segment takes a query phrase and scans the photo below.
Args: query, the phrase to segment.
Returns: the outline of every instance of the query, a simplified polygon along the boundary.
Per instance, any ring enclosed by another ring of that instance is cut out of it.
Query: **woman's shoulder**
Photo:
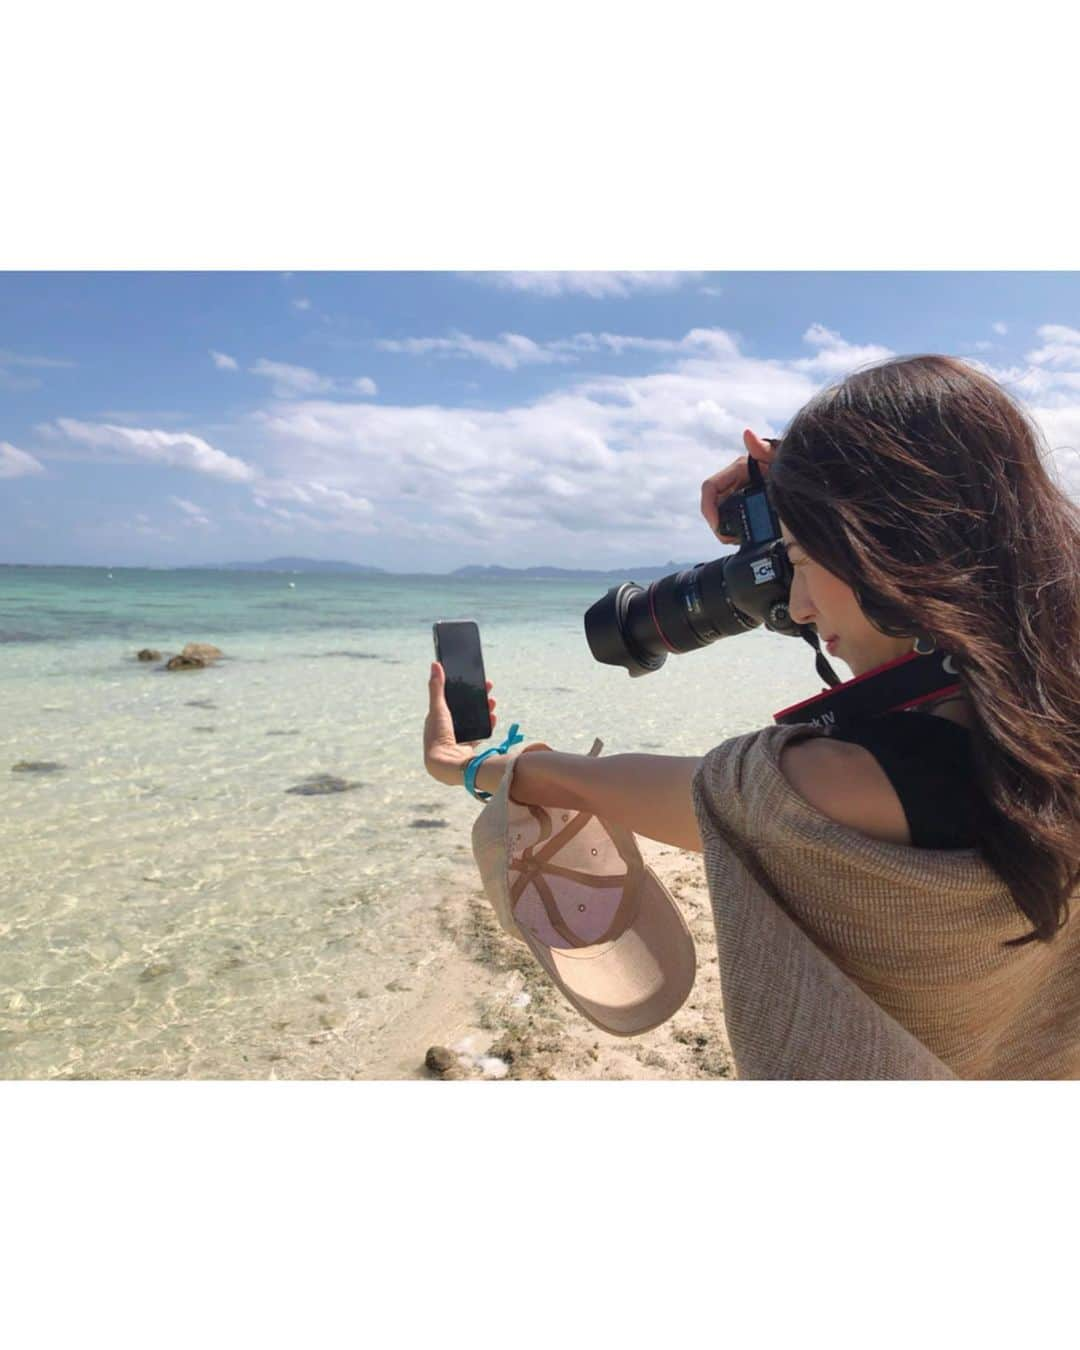
[[[923,714],[895,713],[842,729],[827,729],[808,724],[768,726],[723,742],[704,757],[697,777],[703,810],[730,832],[773,838],[794,827],[800,833],[810,824],[827,821],[861,833],[876,841],[924,849],[970,850],[973,845],[969,820],[973,770],[969,731],[953,722]],[[803,805],[797,821],[789,807]]]
[[[908,818],[895,788],[873,752],[865,746],[820,735],[788,741],[780,750],[779,767],[786,781],[803,800],[827,818],[885,842],[910,846],[912,840]]]

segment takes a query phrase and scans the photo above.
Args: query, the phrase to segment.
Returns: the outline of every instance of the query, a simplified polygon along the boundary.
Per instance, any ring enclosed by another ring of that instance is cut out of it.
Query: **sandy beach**
[[[585,1080],[666,1080],[732,1078],[734,1071],[723,1023],[713,922],[701,856],[638,837],[642,858],[668,887],[683,912],[697,947],[698,973],[691,996],[675,1016],[657,1029],[638,1037],[620,1038],[600,1031],[572,1008],[525,947],[501,929],[479,883],[447,894],[437,912],[441,943],[411,980],[407,995],[384,1028],[378,1053],[365,1049],[367,1064],[362,1074],[346,1070],[349,1037],[344,1028],[336,1037],[335,1060],[340,1053],[343,1076],[368,1079]],[[425,1062],[433,1047],[449,1053],[431,1055],[432,1068]]]

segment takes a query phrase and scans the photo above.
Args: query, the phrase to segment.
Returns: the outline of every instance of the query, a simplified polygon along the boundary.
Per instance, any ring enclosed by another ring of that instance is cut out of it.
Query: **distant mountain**
[[[524,568],[509,568],[497,565],[470,565],[451,572],[450,576],[471,579],[569,579],[652,580],[693,567],[696,563],[670,561],[665,564],[654,564],[622,567],[614,569],[568,569],[549,566],[539,566]]]
[[[650,581],[694,567],[696,563],[670,561],[664,564],[651,564],[610,569],[570,569],[544,565],[522,568],[514,568],[497,565],[468,565],[447,573],[395,573],[383,568],[334,560],[322,560],[299,557],[282,557],[259,562],[240,561],[214,564],[190,565],[174,570],[200,570],[318,574],[347,573],[352,575],[456,578],[469,580],[484,579],[513,581],[536,580]]]
[[[387,575],[385,569],[373,566],[354,564],[346,561],[322,560],[299,557],[282,557],[259,562],[233,562],[186,567],[178,570],[215,570],[269,572],[378,574]]]

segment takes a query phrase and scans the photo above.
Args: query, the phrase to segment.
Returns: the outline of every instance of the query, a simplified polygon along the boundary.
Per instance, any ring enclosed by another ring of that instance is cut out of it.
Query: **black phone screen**
[[[445,621],[434,624],[435,655],[445,671],[445,695],[452,719],[457,743],[469,742],[490,738],[492,731],[478,625],[473,621]]]

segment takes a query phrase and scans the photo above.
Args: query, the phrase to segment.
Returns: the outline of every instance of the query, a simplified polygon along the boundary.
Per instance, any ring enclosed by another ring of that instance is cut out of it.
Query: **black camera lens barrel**
[[[599,663],[626,667],[633,677],[660,669],[669,652],[680,654],[700,649],[725,636],[733,636],[759,625],[748,616],[743,614],[731,603],[724,578],[725,559],[717,559],[657,580],[645,588],[631,581],[612,588],[585,613],[585,633],[592,655]]]
[[[665,577],[653,583],[648,593],[654,626],[671,652],[680,653],[696,650],[725,636],[733,635],[755,625],[751,622],[743,622],[730,602],[724,580],[724,559],[697,564],[694,568]]]

